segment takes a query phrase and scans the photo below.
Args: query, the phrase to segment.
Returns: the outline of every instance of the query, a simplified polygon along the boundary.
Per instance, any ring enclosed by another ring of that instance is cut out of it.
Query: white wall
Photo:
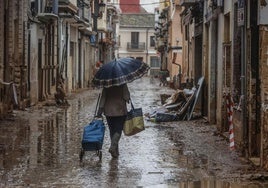
[[[156,52],[154,48],[155,47],[150,47],[150,36],[154,36],[154,29],[149,29],[148,32],[148,38],[146,39],[147,36],[146,31],[147,33],[146,28],[142,29],[124,28],[120,28],[120,47],[118,53],[120,58],[121,57],[143,57],[143,60],[147,63],[149,64],[150,58],[150,56],[156,56]],[[145,51],[139,52],[131,51],[131,52],[127,50],[127,43],[130,42],[131,42],[131,32],[138,32],[140,33],[139,38],[139,42],[144,42],[145,44],[145,49],[146,47],[146,43],[147,41],[148,49],[148,56],[147,56],[146,57],[147,49],[143,50]],[[148,57],[148,63],[147,61],[147,57]]]
[[[31,90],[30,95],[31,105],[33,105],[37,103],[38,101],[38,64],[38,25],[36,24],[32,25],[31,24],[30,30],[31,36],[30,49],[29,49],[31,53],[30,54],[30,80]]]
[[[267,6],[263,7],[265,6],[259,6],[259,23],[260,25],[264,25],[268,24],[268,4]]]
[[[225,0],[224,3],[224,14],[225,14],[231,11],[232,9],[233,4],[233,0]]]

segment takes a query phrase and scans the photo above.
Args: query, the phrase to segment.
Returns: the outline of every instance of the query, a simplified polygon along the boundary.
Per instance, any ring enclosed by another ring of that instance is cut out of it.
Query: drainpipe
[[[145,43],[146,47],[145,45],[146,49],[146,63],[148,63],[148,36],[149,28],[147,28],[146,31],[146,45]]]
[[[58,0],[53,0],[52,9],[53,14],[58,15],[58,6]],[[60,37],[59,32],[60,28],[59,23],[60,25],[60,20],[59,15],[58,18],[57,22],[58,26],[57,24],[58,30],[58,44],[59,42],[59,37],[60,39],[59,35]],[[60,60],[59,55],[59,48],[56,50],[58,50],[58,65],[60,61],[59,60]],[[57,84],[57,79],[56,81]],[[56,77],[57,78],[57,74]],[[59,44],[58,45],[59,47]]]
[[[246,63],[245,59],[246,53],[245,54],[246,48],[245,42],[246,40],[246,34],[245,36],[246,29],[245,24],[246,26],[246,20],[245,18],[244,23],[241,27],[241,88],[242,106],[242,116],[243,134],[243,144],[245,155],[245,157],[248,157],[248,135],[248,131],[247,112],[247,107],[246,103],[247,99],[246,79]],[[246,15],[246,1],[244,1],[244,15]]]
[[[62,20],[59,16],[58,18],[58,24],[57,22],[58,26],[58,61],[57,76],[56,87],[58,84],[58,80],[60,79],[62,66],[63,66],[62,63],[63,63],[62,58],[62,43],[61,39],[62,35],[61,37],[62,31]]]
[[[187,76],[189,81],[190,77],[190,35],[189,37],[190,34],[189,29],[189,25],[188,23],[187,34],[188,32],[187,36],[188,34],[188,38],[187,41],[188,39],[187,44],[187,62],[188,60],[187,64],[188,68],[187,66]]]
[[[94,14],[92,15],[93,17],[93,31],[97,32],[96,33],[95,38],[95,48],[98,49],[97,52],[98,53],[96,57],[97,57],[97,60],[95,61],[99,61],[101,60],[100,55],[101,55],[100,52],[99,38],[98,25],[99,9],[100,9],[99,6],[99,0],[94,0]],[[101,32],[101,36],[102,38],[102,34]]]
[[[248,157],[248,127],[246,115],[246,107],[247,109],[246,100],[246,79],[245,74],[246,76],[245,53],[245,32],[245,28],[243,25],[241,28],[241,88],[242,106],[242,117],[243,133],[244,149],[246,157]]]

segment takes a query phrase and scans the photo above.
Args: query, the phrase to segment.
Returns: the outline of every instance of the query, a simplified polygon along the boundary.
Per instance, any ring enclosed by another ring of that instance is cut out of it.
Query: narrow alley
[[[228,147],[228,141],[217,133],[216,128],[208,123],[202,118],[190,121],[181,121],[166,123],[156,123],[145,120],[146,129],[136,135],[128,137],[124,135],[120,142],[120,157],[116,160],[112,159],[108,151],[109,143],[108,135],[109,131],[106,127],[102,161],[99,161],[94,152],[86,152],[83,162],[79,163],[79,154],[81,147],[81,135],[84,127],[93,117],[97,97],[100,92],[99,88],[92,90],[86,90],[68,97],[70,105],[68,108],[58,108],[51,102],[44,106],[39,105],[29,108],[24,111],[14,111],[13,117],[0,121],[0,187],[92,187],[96,188],[121,187],[150,187],[217,188],[247,188],[268,187],[266,174],[241,158],[238,151],[230,151]],[[145,77],[129,84],[132,99],[136,107],[142,107],[144,112],[147,113],[160,106],[160,94],[175,92],[168,87],[159,87],[159,80]]]

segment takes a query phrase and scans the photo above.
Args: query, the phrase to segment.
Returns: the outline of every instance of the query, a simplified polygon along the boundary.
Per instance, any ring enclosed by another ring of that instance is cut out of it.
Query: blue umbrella
[[[133,58],[119,58],[121,59],[116,59],[110,62],[103,65],[96,73],[93,79],[93,84],[96,86],[106,87],[107,88],[113,86],[118,86],[127,83],[132,82],[132,81],[141,77],[146,73],[148,72],[149,68],[149,66],[145,63]]]

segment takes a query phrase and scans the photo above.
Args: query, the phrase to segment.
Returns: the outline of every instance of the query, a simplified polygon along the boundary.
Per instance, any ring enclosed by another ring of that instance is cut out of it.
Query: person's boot
[[[112,138],[111,141],[111,146],[109,150],[109,151],[111,154],[113,158],[117,158],[119,155],[118,149],[118,145],[121,135],[117,133],[115,133]]]

